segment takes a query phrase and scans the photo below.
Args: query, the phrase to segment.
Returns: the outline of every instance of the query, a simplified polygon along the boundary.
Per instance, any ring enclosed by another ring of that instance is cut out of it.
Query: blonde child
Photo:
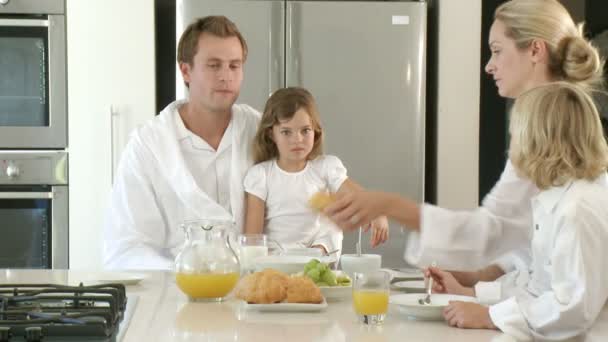
[[[338,192],[356,191],[362,188],[347,177],[347,170],[337,157],[323,154],[323,134],[315,101],[310,93],[303,88],[291,87],[278,90],[268,100],[254,142],[254,165],[248,172],[244,180],[244,186],[246,193],[246,210],[245,233],[251,234],[264,232],[287,248],[300,247],[312,247],[321,249],[324,253],[342,249],[342,231],[335,228],[329,220],[323,220],[319,213],[311,208],[308,202],[314,194],[321,191]],[[384,242],[388,237],[388,223],[385,217],[380,217],[372,222],[372,246]]]
[[[444,311],[444,318],[451,325],[463,328],[497,328],[519,340],[563,340],[575,337],[577,341],[591,341],[606,334],[608,314],[605,304],[608,297],[608,186],[608,147],[604,138],[599,116],[592,100],[581,87],[564,82],[557,82],[535,88],[518,97],[512,110],[509,130],[511,135],[509,157],[519,175],[529,179],[541,190],[531,201],[533,212],[532,260],[527,271],[518,270],[503,276],[494,283],[498,285],[493,292],[481,292],[460,285],[451,273],[430,267],[429,272],[437,281],[436,292],[476,295],[481,302],[499,302],[488,307],[474,303],[452,302]]]

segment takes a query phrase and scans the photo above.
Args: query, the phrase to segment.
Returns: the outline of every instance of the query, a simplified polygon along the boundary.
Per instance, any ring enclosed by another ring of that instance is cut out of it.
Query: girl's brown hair
[[[546,189],[552,186],[561,186],[570,180],[579,179],[593,180],[606,171],[608,166],[608,146],[604,137],[599,115],[592,99],[584,89],[572,83],[561,81],[534,88],[520,95],[515,102],[511,113],[510,122],[511,143],[509,151],[509,156],[516,170],[531,180],[540,189]]]
[[[254,139],[253,148],[253,157],[256,164],[262,162],[278,157],[278,150],[275,143],[272,139],[272,130],[273,126],[292,119],[299,109],[304,109],[309,114],[313,131],[315,135],[313,147],[307,158],[311,160],[322,154],[323,146],[323,135],[316,103],[310,92],[303,88],[297,87],[290,87],[277,90],[267,101],[258,130]]]

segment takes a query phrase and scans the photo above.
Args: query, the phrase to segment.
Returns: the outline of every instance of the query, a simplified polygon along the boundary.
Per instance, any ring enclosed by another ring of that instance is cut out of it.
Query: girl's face
[[[515,98],[528,89],[533,88],[534,63],[531,57],[531,48],[521,49],[517,48],[515,41],[505,35],[505,26],[500,20],[495,20],[490,30],[489,39],[489,45],[491,52],[491,57],[484,69],[488,74],[492,75],[498,89],[499,96],[510,98]]]
[[[279,123],[273,126],[272,131],[272,138],[277,147],[280,161],[288,163],[298,163],[305,162],[308,156],[313,149],[315,134],[309,114],[304,108],[300,108],[291,119]]]

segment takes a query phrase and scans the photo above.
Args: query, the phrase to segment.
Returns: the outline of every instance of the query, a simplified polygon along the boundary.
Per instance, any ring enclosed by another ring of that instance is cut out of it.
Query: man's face
[[[230,110],[239,94],[243,76],[243,51],[239,39],[235,37],[222,38],[204,32],[199,38],[197,51],[193,59],[193,64],[181,63],[180,68],[184,81],[189,84],[190,101],[211,112],[222,113]]]

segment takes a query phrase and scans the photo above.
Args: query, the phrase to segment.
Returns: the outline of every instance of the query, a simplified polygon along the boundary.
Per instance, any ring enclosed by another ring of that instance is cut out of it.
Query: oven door
[[[66,46],[65,15],[34,16],[30,15],[12,15],[0,13],[0,76],[0,138],[0,148],[63,148],[67,146],[66,62]]]
[[[67,186],[10,186],[2,185],[0,189],[0,268],[68,268],[68,229]]]

